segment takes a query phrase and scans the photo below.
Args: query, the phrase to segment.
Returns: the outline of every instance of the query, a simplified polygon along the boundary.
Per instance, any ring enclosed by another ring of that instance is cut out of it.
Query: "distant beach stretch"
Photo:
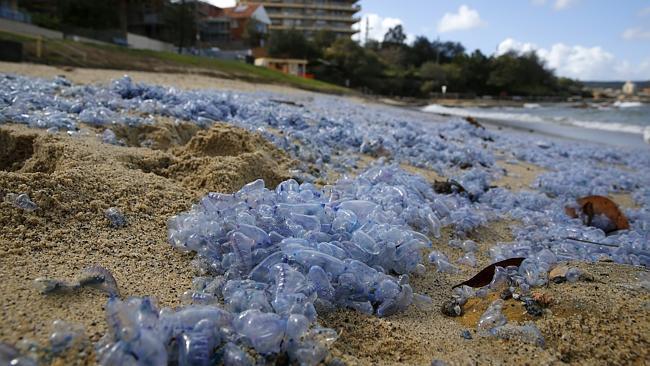
[[[427,112],[465,117],[469,116],[484,119],[490,122],[522,129],[532,129],[545,134],[625,146],[643,146],[643,142],[650,145],[650,105],[642,102],[627,102],[615,101],[606,103],[557,103],[551,104],[523,103],[521,107],[490,107],[486,108],[472,107],[451,107],[435,104],[424,107],[423,110]]]

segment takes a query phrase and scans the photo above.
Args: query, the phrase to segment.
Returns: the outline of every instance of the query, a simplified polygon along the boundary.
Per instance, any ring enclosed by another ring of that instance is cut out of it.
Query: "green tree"
[[[172,31],[169,35],[167,41],[176,45],[180,54],[182,49],[195,46],[196,42],[196,36],[198,27],[194,15],[194,9],[195,3],[189,1],[183,0],[179,2],[171,3],[165,7],[163,15],[165,22]]]
[[[546,69],[544,64],[536,53],[532,52],[521,55],[514,52],[510,52],[497,57],[492,60],[492,70],[487,81],[487,84],[496,88],[499,93],[507,92],[505,93],[524,95],[551,95],[557,88],[557,81],[551,70]]]
[[[265,42],[268,38],[268,34],[260,30],[261,26],[261,23],[254,19],[250,19],[247,23],[242,37],[246,45],[253,48],[258,47],[263,47]]]
[[[436,49],[432,45],[428,38],[424,36],[418,36],[414,41],[412,46],[410,48],[408,55],[408,63],[415,67],[419,67],[426,62],[431,61],[435,62],[437,54]]]
[[[270,36],[269,41],[269,53],[272,57],[295,58],[312,60],[318,57],[319,53],[314,46],[313,43],[306,39],[302,32],[293,29],[286,31],[273,31]]]
[[[395,44],[400,45],[404,44],[407,37],[404,32],[402,25],[399,24],[394,27],[390,28],[384,36],[383,43]]]
[[[430,44],[436,55],[435,61],[441,63],[448,63],[457,57],[461,56],[465,53],[465,49],[463,45],[457,42],[445,42],[435,41]]]
[[[461,67],[455,64],[440,64],[430,61],[425,63],[420,67],[419,72],[420,77],[425,81],[420,89],[427,94],[434,91],[440,90],[440,87],[444,85],[448,86],[449,90],[459,92],[463,90],[464,82],[464,78]]]
[[[435,62],[429,61],[421,65],[420,70],[420,75],[422,79],[433,81],[440,83],[445,82],[446,78],[446,74],[443,66]]]
[[[326,30],[320,30],[314,34],[313,39],[313,44],[316,49],[322,54],[322,52],[333,44],[337,40],[337,36],[334,32]]]
[[[407,66],[408,56],[408,48],[401,45],[393,44],[388,45],[384,44],[378,52],[379,55],[384,62],[389,65],[398,68],[403,68]]]
[[[467,92],[477,94],[491,94],[493,92],[487,84],[488,79],[491,71],[491,60],[487,57],[479,50],[475,50],[471,55],[456,56],[454,63],[460,67],[464,80],[464,90]]]
[[[101,30],[118,29],[120,25],[119,11],[117,11],[115,2],[110,0],[95,0],[91,1],[79,0],[59,0],[58,7],[60,14],[61,23],[65,26]]]
[[[373,51],[363,48],[357,43],[347,38],[339,38],[328,48],[324,52],[324,58],[327,63],[324,73],[316,76],[325,80],[336,82],[340,84],[345,84],[348,80],[351,87],[367,87],[375,91],[383,76],[384,66]]]

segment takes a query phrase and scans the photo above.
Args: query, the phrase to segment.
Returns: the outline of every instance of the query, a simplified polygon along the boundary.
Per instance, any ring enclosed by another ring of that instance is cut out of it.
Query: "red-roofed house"
[[[230,8],[218,8],[209,4],[203,3],[201,7],[199,23],[200,27],[200,37],[202,47],[242,48],[253,47],[262,47],[267,34],[271,21],[262,4],[251,3]]]
[[[231,35],[234,40],[246,38],[248,32],[252,31],[261,34],[267,34],[271,21],[263,5],[254,3],[249,3],[251,4],[240,5],[230,8],[223,9],[226,16],[231,19]]]

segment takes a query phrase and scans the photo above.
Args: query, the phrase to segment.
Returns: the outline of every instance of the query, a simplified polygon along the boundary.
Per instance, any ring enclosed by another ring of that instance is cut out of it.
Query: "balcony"
[[[303,3],[297,2],[293,3],[287,2],[278,2],[264,1],[262,3],[266,9],[273,8],[283,8],[306,9],[313,9],[334,10],[355,13],[361,10],[361,6],[356,4],[349,5],[345,5],[336,3],[322,3],[318,4],[310,3]]]
[[[312,20],[316,20],[335,21],[344,22],[352,24],[356,23],[360,21],[360,17],[347,16],[325,15],[302,14],[298,13],[284,13],[280,12],[274,13],[269,12],[269,17],[273,19],[289,19]]]
[[[356,33],[359,31],[348,27],[340,27],[318,26],[297,26],[275,25],[271,25],[270,28],[272,30],[291,30],[293,29],[301,31],[309,31],[316,32],[324,30],[336,33],[346,33],[351,35]]]

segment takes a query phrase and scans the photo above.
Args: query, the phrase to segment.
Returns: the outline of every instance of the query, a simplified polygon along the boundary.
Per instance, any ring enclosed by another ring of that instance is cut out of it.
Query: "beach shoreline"
[[[527,110],[527,114],[517,118],[516,114],[502,113],[500,109],[491,109],[497,107],[485,107],[480,111],[473,109],[466,110],[462,108],[448,107],[435,104],[417,109],[426,112],[449,117],[464,118],[471,117],[496,127],[507,127],[514,130],[532,132],[536,132],[546,136],[576,140],[586,142],[628,147],[645,148],[650,147],[649,142],[645,141],[650,133],[650,126],[644,128],[640,126],[626,126],[615,123],[610,125],[597,121],[598,128],[589,126],[592,122],[573,121],[557,122],[546,121],[536,116],[535,108],[542,108],[537,104],[534,108],[524,109],[523,104],[515,107],[521,110]],[[573,124],[583,124],[586,126],[578,126]],[[548,106],[557,106],[553,104]]]

